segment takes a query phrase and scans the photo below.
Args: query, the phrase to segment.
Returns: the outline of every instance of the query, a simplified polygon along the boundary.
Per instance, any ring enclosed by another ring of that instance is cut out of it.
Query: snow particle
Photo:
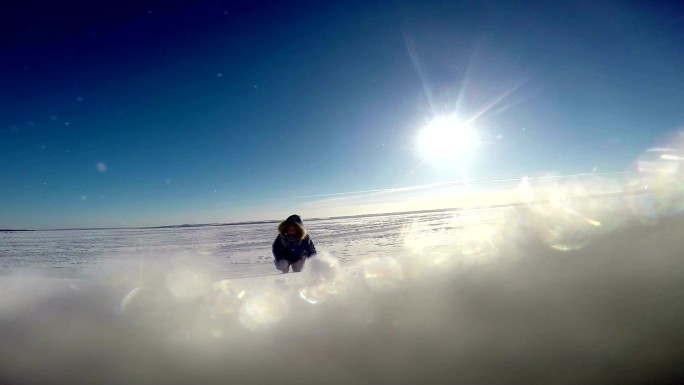
[[[182,301],[186,301],[201,297],[203,295],[205,288],[205,283],[208,279],[204,272],[192,270],[190,269],[180,268],[168,274],[166,278],[166,285],[169,292],[177,299]]]
[[[215,75],[219,78],[222,78],[223,76],[223,74],[219,72],[220,73],[218,73]]]
[[[97,170],[101,173],[105,173],[107,171],[107,167],[105,163],[103,162],[98,162],[96,165]]]
[[[274,291],[267,291],[258,294],[247,299],[243,302],[239,310],[239,319],[241,323],[246,329],[254,331],[265,329],[280,322],[289,312],[289,304],[285,297]]]
[[[363,270],[365,281],[368,287],[376,291],[387,292],[397,288],[404,277],[404,273],[401,264],[393,258],[389,257],[378,257],[366,260],[363,262]]]

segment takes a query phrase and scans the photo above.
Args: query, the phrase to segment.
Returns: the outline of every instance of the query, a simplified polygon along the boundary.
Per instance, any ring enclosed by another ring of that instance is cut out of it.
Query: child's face
[[[296,233],[296,229],[293,225],[289,225],[287,228],[287,233],[290,235],[295,235]]]

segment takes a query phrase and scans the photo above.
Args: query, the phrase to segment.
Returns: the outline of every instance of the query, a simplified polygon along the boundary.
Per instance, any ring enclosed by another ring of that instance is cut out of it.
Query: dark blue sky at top
[[[638,155],[684,124],[684,6],[674,2],[548,2],[406,1],[316,2],[142,1],[99,4],[25,2],[2,6],[0,88],[0,227],[54,228],[59,227],[149,225],[273,218],[276,213],[295,211],[307,200],[302,197],[401,187],[463,179],[515,178],[530,175],[626,170]],[[434,116],[456,113],[466,119],[479,116],[473,123],[481,140],[468,159],[456,166],[425,162],[415,149],[417,132]]]

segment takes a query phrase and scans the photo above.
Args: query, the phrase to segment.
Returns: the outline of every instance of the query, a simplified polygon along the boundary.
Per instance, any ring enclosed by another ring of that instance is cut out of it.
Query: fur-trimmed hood
[[[295,238],[301,241],[301,240],[305,239],[308,233],[304,227],[301,218],[297,215],[292,215],[278,225],[278,232],[282,235],[287,235],[287,227],[291,225],[295,227],[296,231]]]

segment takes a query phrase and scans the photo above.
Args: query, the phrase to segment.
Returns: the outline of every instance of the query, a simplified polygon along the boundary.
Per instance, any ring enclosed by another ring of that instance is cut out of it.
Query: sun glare
[[[435,118],[426,126],[421,130],[418,140],[418,144],[419,150],[422,156],[428,159],[440,161],[451,160],[453,161],[458,160],[469,150],[476,144],[476,136],[472,127],[453,116],[441,116]]]

